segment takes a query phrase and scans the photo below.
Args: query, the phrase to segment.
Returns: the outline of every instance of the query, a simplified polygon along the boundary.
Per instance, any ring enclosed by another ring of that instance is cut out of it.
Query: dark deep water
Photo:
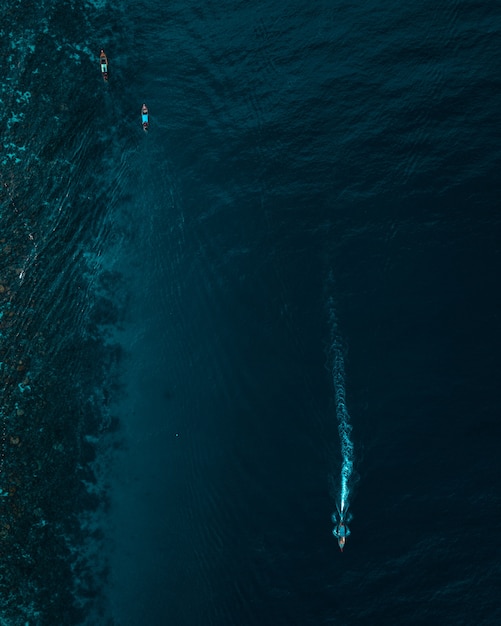
[[[396,3],[220,3],[68,1],[7,2],[1,7],[0,370],[0,625],[144,625],[499,624],[500,536],[500,245],[501,83],[497,58],[501,44],[501,8],[494,3],[427,1],[409,7]],[[332,534],[331,515],[340,499],[342,451],[338,430],[340,379],[345,392],[355,456],[349,496],[351,536],[342,555]],[[99,75],[99,49],[105,48],[111,66],[107,85]],[[150,132],[141,131],[141,102],[150,106]],[[338,354],[344,357],[344,378],[335,375]]]

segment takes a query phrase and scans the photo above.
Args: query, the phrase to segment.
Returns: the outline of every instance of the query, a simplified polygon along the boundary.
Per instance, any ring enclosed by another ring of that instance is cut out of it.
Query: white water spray
[[[339,505],[338,505],[339,521],[335,514],[332,517],[333,521],[342,524],[347,520],[350,501],[352,478],[354,463],[354,448],[351,438],[352,426],[346,402],[344,357],[342,344],[338,330],[337,320],[331,301],[330,303],[331,351],[332,374],[335,393],[336,412],[341,449],[341,459],[340,482],[338,490]],[[336,535],[336,528],[333,533]]]
[[[350,481],[353,470],[353,464],[354,450],[351,435],[352,428],[350,422],[350,416],[346,405],[344,359],[340,345],[333,344],[333,369],[332,369],[333,381],[335,389],[336,411],[338,422],[338,430],[340,439],[342,460],[340,476],[340,513],[342,516],[349,506],[350,498]]]

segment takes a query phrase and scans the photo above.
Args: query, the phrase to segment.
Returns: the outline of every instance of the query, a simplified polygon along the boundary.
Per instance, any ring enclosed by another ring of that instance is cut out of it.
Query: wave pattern
[[[98,597],[104,571],[94,520],[104,503],[98,476],[98,450],[105,447],[115,425],[107,407],[108,383],[121,353],[115,345],[104,345],[109,327],[117,322],[120,312],[111,295],[119,282],[105,256],[115,223],[110,182],[99,165],[118,148],[108,131],[98,128],[94,114],[103,98],[95,51],[89,48],[91,26],[86,5],[56,0],[34,3],[5,2],[0,12],[2,28],[0,67],[3,76],[0,91],[2,105],[0,215],[0,536],[0,623],[12,626],[80,623]]]

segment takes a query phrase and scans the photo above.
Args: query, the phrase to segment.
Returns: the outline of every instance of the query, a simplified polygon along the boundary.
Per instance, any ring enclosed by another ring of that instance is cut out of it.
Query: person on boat
[[[149,122],[149,117],[147,105],[143,103],[141,110],[143,130],[147,131],[148,130]]]
[[[103,49],[101,49],[100,54],[100,60],[101,70],[103,77],[104,81],[108,79],[108,61],[105,53]]]

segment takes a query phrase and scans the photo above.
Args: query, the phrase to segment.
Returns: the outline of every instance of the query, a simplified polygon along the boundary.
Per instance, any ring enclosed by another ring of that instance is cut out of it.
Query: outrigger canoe
[[[141,110],[142,126],[144,131],[146,132],[148,131],[149,123],[149,113],[146,104],[143,104]]]
[[[104,82],[108,80],[108,60],[106,55],[103,49],[101,49],[100,54],[100,65],[103,78]]]

